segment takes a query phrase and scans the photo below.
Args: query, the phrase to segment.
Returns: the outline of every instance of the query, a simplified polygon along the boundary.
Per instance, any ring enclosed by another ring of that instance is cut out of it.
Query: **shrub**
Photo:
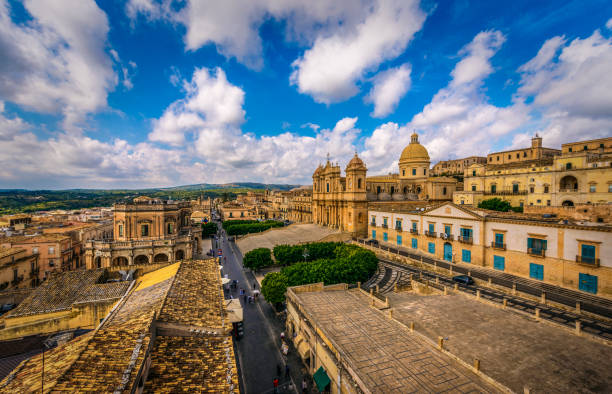
[[[273,221],[267,221],[263,222],[241,223],[226,225],[224,221],[224,227],[228,235],[243,235],[245,234],[261,232],[273,227],[281,227],[285,225],[281,222]]]
[[[274,304],[282,302],[285,300],[285,294],[287,287],[287,280],[285,276],[277,272],[272,273],[268,273],[263,279],[261,288],[262,294],[267,301]]]
[[[245,254],[243,258],[243,265],[248,268],[254,269],[256,270],[262,267],[273,265],[271,257],[271,253],[270,249],[266,248],[258,248],[250,251]]]
[[[512,208],[510,203],[499,198],[491,198],[493,199],[482,200],[478,205],[479,209],[480,208],[504,212],[508,211]]]
[[[208,222],[210,223],[202,223],[202,237],[209,237],[216,234],[217,232],[217,224],[213,222]]]

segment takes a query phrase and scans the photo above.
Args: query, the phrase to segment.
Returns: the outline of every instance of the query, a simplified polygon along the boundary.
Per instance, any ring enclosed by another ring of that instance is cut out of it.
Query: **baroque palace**
[[[365,236],[367,232],[367,215],[369,204],[375,202],[383,202],[393,205],[398,203],[411,204],[422,202],[439,202],[451,200],[453,194],[458,187],[458,180],[450,177],[433,177],[430,173],[430,160],[427,150],[418,142],[418,136],[415,132],[411,137],[411,142],[403,151],[399,159],[399,172],[395,174],[367,177],[367,168],[356,153],[346,167],[346,177],[341,177],[341,170],[339,164],[333,165],[328,159],[325,166],[318,166],[313,175],[312,216],[314,223],[329,226],[361,236]]]

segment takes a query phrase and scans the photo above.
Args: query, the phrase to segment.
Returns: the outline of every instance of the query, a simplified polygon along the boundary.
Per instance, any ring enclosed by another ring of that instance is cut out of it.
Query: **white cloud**
[[[33,19],[20,24],[12,23],[9,5],[6,0],[0,0],[0,51],[3,55],[0,61],[0,95],[7,100],[39,112],[63,114],[67,127],[83,119],[84,115],[105,108],[107,95],[117,84],[117,77],[113,70],[113,64],[105,49],[109,28],[106,15],[93,1],[85,0],[76,2],[35,0],[25,1],[24,6]]]
[[[410,76],[411,72],[411,67],[408,63],[401,66],[387,70],[378,74],[374,78],[374,85],[364,101],[374,104],[374,110],[371,116],[379,118],[387,116],[394,111],[400,100],[410,88],[411,82]]]
[[[417,1],[380,1],[371,8],[371,13],[360,23],[345,29],[341,29],[331,36],[319,37],[315,40],[314,45],[293,63],[294,70],[289,80],[297,86],[299,91],[312,96],[317,102],[328,103],[338,102],[354,96],[359,90],[358,83],[363,79],[365,72],[376,70],[383,61],[395,58],[404,51],[408,43],[421,28],[426,16],[420,8]]]
[[[505,41],[505,38],[500,31],[486,31],[480,33],[473,39],[471,43],[464,47],[459,53],[460,56],[465,56],[456,65],[450,75],[453,77],[452,86],[456,87],[471,83],[480,84],[484,78],[492,73],[493,69],[489,60],[497,51]]]
[[[607,22],[605,26],[609,29],[612,30],[612,18],[610,18]]]

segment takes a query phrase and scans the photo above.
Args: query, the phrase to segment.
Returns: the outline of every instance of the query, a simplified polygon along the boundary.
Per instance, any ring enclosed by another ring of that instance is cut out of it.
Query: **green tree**
[[[285,276],[277,272],[273,272],[266,275],[263,280],[261,290],[264,297],[268,302],[274,304],[282,302],[285,300],[285,295],[287,287],[287,280]]]
[[[217,232],[217,224],[213,222],[208,222],[210,223],[202,223],[202,237],[209,237],[216,234]]]
[[[270,249],[266,248],[258,248],[250,251],[245,254],[243,258],[243,265],[248,268],[256,270],[262,267],[274,265],[271,257],[271,253]]]
[[[478,205],[479,209],[480,208],[498,211],[506,212],[512,209],[512,207],[510,203],[501,199],[496,197],[497,198],[493,198],[481,201]]]

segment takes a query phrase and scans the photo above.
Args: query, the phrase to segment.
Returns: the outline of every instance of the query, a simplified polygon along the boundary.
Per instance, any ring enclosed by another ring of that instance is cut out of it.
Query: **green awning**
[[[313,378],[316,384],[319,391],[320,392],[321,392],[329,385],[331,381],[323,367],[320,367],[313,376]]]

